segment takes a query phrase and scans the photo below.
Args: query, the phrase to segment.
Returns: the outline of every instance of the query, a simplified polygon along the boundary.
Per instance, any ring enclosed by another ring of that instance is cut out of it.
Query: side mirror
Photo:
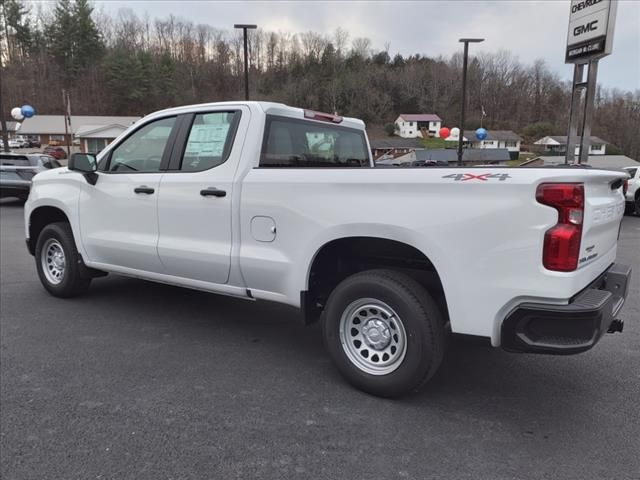
[[[73,153],[71,157],[68,162],[68,166],[69,170],[77,171],[81,173],[89,173],[97,171],[97,163],[95,155],[90,153]]]
[[[83,174],[88,183],[95,185],[98,179],[97,170],[97,160],[95,155],[90,153],[73,153],[68,162],[68,170],[76,171]]]

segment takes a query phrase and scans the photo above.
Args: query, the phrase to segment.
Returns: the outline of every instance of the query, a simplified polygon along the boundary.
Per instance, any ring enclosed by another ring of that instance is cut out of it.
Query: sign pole
[[[565,164],[573,164],[575,161],[575,146],[577,142],[577,123],[581,97],[582,88],[580,86],[582,83],[584,72],[584,64],[576,64],[574,67],[574,72],[571,99],[570,111]]]
[[[591,127],[593,114],[598,64],[598,59],[589,61],[584,110],[584,119],[581,134],[581,139],[578,162],[579,164],[588,163],[588,159],[591,141]]]

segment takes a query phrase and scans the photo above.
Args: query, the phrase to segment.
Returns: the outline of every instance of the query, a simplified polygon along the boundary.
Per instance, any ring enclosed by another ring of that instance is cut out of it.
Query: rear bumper
[[[539,303],[524,303],[515,308],[504,320],[501,331],[501,345],[507,351],[566,355],[583,352],[592,348],[607,331],[622,331],[622,323],[615,319],[628,296],[631,267],[613,263],[598,279],[574,297],[565,305],[558,305]]]

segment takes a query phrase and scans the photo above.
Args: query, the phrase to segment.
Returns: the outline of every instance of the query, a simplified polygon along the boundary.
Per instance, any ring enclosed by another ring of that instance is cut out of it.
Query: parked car
[[[60,163],[54,158],[48,155],[36,154],[21,154],[0,152],[0,198],[9,197],[17,197],[23,200],[27,199],[31,187],[32,179],[37,173],[47,170],[61,167]]]
[[[15,138],[12,138],[8,140],[8,144],[9,148],[13,149],[18,148],[22,148],[23,146],[23,142]]]
[[[27,137],[23,135],[17,135],[17,136],[13,138],[18,142],[19,146],[19,147],[16,148],[28,148],[30,145]]]
[[[67,158],[67,154],[66,150],[62,147],[56,147],[49,145],[43,151],[44,154],[51,156],[59,160],[61,159],[65,159]]]
[[[623,169],[628,173],[629,177],[627,182],[625,198],[626,204],[625,213],[631,214],[635,211],[640,216],[640,167],[624,167]]]
[[[39,148],[41,147],[41,143],[38,137],[36,136],[28,136],[27,139],[29,148]]]
[[[575,354],[592,348],[606,332],[622,331],[618,315],[628,293],[630,267],[615,263],[618,234],[624,211],[623,172],[575,168],[376,168],[373,164],[363,121],[263,102],[229,102],[170,108],[144,117],[98,154],[73,154],[67,169],[37,175],[24,210],[27,245],[44,288],[54,296],[69,297],[86,292],[93,277],[114,273],[253,300],[270,300],[299,307],[307,324],[320,320],[327,350],[340,372],[357,388],[382,396],[397,396],[422,387],[439,368],[450,332],[485,337],[493,346],[516,352]],[[331,150],[312,154],[312,139],[331,138]]]

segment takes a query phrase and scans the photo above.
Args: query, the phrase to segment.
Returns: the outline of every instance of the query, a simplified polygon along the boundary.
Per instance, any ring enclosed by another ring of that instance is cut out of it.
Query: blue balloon
[[[29,105],[23,105],[21,108],[21,112],[24,117],[26,118],[30,118],[34,116],[35,115],[35,111],[33,107]]]
[[[487,138],[488,134],[488,132],[483,128],[478,128],[475,132],[476,137],[480,140],[483,140]]]

